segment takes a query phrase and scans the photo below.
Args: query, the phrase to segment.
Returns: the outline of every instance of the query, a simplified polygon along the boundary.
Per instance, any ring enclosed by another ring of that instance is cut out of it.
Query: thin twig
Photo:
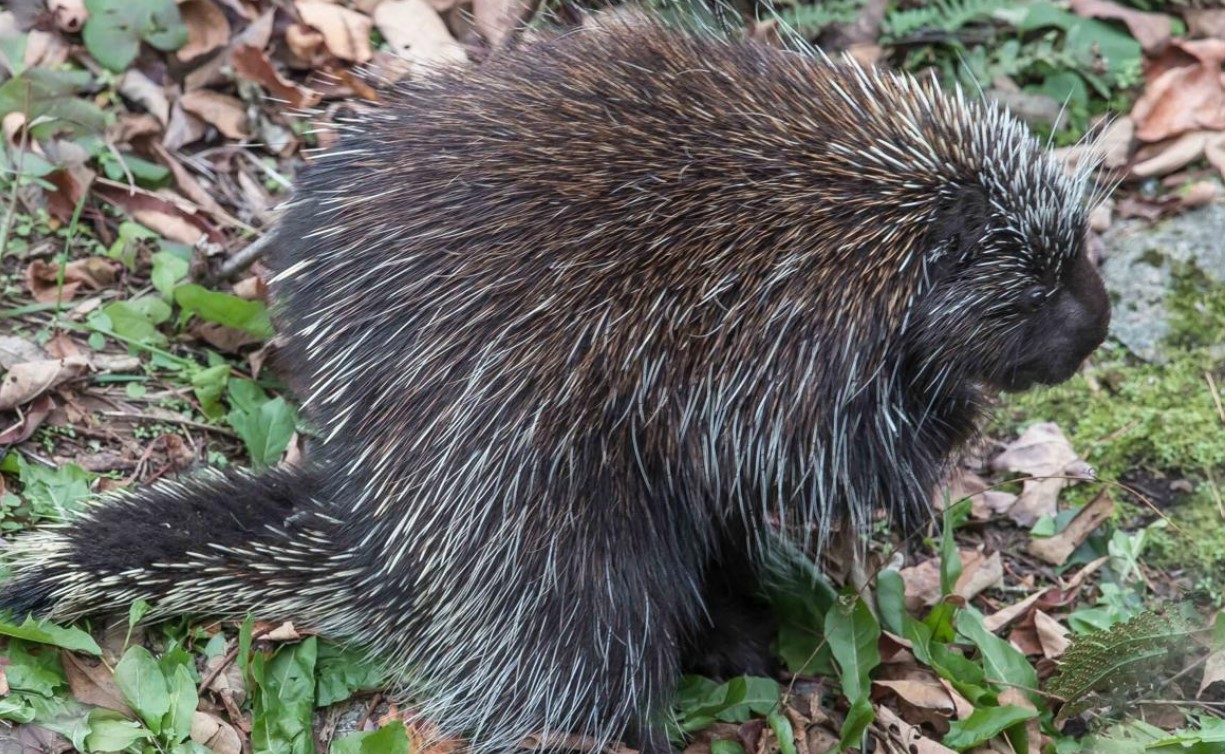
[[[217,274],[207,281],[209,285],[213,285],[230,280],[248,268],[264,255],[272,235],[268,234],[259,238],[227,259]]]

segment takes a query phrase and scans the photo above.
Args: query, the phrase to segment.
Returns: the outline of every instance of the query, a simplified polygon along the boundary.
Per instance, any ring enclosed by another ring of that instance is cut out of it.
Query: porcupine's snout
[[[1054,385],[1069,379],[1092,352],[1105,340],[1110,320],[1110,302],[1101,278],[1086,254],[1082,253],[1051,300],[1031,321],[1025,349],[1001,387],[1010,391],[1023,390],[1035,384]]]

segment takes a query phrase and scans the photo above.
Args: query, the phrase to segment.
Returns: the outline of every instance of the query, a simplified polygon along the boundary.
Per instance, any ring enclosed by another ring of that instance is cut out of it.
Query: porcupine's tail
[[[260,474],[207,472],[180,482],[161,482],[143,489],[105,496],[68,522],[16,537],[8,544],[6,558],[12,565],[12,577],[0,587],[0,609],[9,609],[18,620],[28,613],[63,620],[90,614],[123,612],[138,598],[153,604],[149,618],[188,612],[215,615],[253,614],[270,619],[299,612],[325,580],[319,571],[329,560],[320,555],[332,545],[330,531],[339,523],[311,498],[318,471],[285,467]],[[336,584],[329,584],[328,602],[336,599]]]

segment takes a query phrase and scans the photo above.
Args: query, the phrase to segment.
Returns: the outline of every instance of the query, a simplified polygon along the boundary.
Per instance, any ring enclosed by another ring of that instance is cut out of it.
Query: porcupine
[[[1065,380],[1105,337],[1110,305],[1085,248],[1087,170],[1069,172],[1002,109],[910,77],[692,32],[609,25],[499,52],[477,69],[449,70],[402,87],[305,173],[273,242],[271,286],[283,353],[321,437],[302,469],[208,476],[121,494],[70,523],[17,541],[17,571],[2,604],[62,619],[123,608],[136,597],[153,602],[158,616],[179,612],[287,617],[372,648],[443,731],[467,733],[478,752],[507,746],[537,731],[584,733],[602,742],[624,735],[649,752],[669,749],[660,727],[685,655],[724,675],[767,665],[769,639],[752,626],[762,535],[778,516],[825,542],[838,523],[861,528],[883,507],[900,526],[929,518],[929,495],[994,392]]]

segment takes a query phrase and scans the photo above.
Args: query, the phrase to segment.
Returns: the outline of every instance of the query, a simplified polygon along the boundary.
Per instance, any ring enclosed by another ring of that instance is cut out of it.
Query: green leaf
[[[251,413],[238,410],[231,411],[227,416],[227,421],[243,440],[251,456],[252,466],[257,470],[269,467],[277,462],[287,447],[294,431],[296,422],[296,412],[284,399],[278,397],[259,406],[258,411]]]
[[[151,280],[155,288],[166,298],[172,298],[176,284],[188,276],[190,261],[171,251],[160,251],[153,254],[151,258],[152,265]]]
[[[944,744],[959,751],[963,751],[988,741],[1012,726],[1038,716],[1037,710],[1014,705],[1005,705],[998,707],[977,708],[966,720],[956,720],[951,722],[949,731],[943,739]]]
[[[875,718],[875,713],[871,703],[867,698],[861,698],[853,702],[845,718],[840,732],[839,751],[844,751],[848,749],[858,747],[862,741],[863,733]]]
[[[157,662],[146,648],[138,645],[127,649],[115,668],[115,681],[126,701],[155,735],[162,732],[163,721],[170,709],[170,698],[166,680]]]
[[[170,708],[163,722],[163,733],[174,742],[182,742],[190,737],[192,719],[199,703],[196,686],[191,673],[185,665],[178,665],[169,679],[169,694]]]
[[[784,540],[774,538],[771,542],[763,565],[766,575],[762,582],[764,591],[779,620],[778,653],[792,673],[830,675],[836,671],[823,631],[826,615],[837,598],[836,593],[805,554]]]
[[[52,697],[58,689],[66,686],[67,682],[64,675],[58,652],[42,646],[30,645],[18,639],[11,639],[8,643],[7,652],[8,664],[5,669],[7,681],[11,689],[30,692],[44,697]]]
[[[98,709],[91,712],[89,718],[89,732],[85,739],[86,749],[91,752],[119,752],[127,750],[135,742],[149,739],[148,732],[135,721],[127,720],[117,713],[109,710]]]
[[[383,682],[383,674],[377,665],[365,654],[352,649],[325,642],[320,644],[317,659],[317,680],[316,703],[318,707],[326,707],[349,698],[357,691],[376,688]]]
[[[171,311],[169,306],[159,299],[152,297],[145,297],[126,301],[115,301],[104,306],[90,317],[89,322],[91,326],[100,331],[113,334],[138,344],[159,347],[167,344],[167,338],[155,327],[170,318]]]
[[[197,284],[185,284],[177,287],[174,292],[175,301],[187,312],[195,314],[205,320],[247,332],[262,338],[271,338],[273,331],[266,307],[262,302],[245,300],[234,295],[211,291]]]
[[[782,689],[774,679],[745,676],[734,678],[722,684],[697,676],[687,676],[682,679],[677,696],[678,721],[683,732],[700,730],[716,720],[727,722],[745,722],[754,714],[762,716],[776,709]]]
[[[744,748],[738,741],[732,740],[721,740],[712,741],[710,748],[710,754],[746,754]]]
[[[940,551],[941,559],[941,593],[945,596],[952,594],[962,571],[963,566],[954,536],[955,530],[967,520],[971,509],[971,502],[968,498],[951,505],[946,498],[943,514]]]
[[[331,754],[404,754],[409,751],[409,742],[407,733],[402,722],[397,720],[374,731],[350,734],[334,741],[330,750]]]
[[[880,636],[880,626],[865,602],[856,595],[847,595],[840,600],[836,607],[826,614],[825,631],[835,662],[838,666],[841,685],[845,696],[853,703],[858,700],[867,698],[870,688],[870,674],[880,663],[878,644]]]
[[[281,647],[269,662],[261,655],[256,657],[251,666],[257,684],[253,707],[253,726],[251,736],[253,751],[269,754],[313,754],[312,718],[315,692],[314,676],[317,653],[317,641],[312,636],[299,644]]]
[[[171,0],[85,0],[85,5],[90,14],[82,32],[85,47],[97,61],[110,70],[120,72],[127,68],[137,56],[141,39],[164,51],[173,51],[187,42],[187,33],[176,4]]]
[[[767,715],[767,723],[775,734],[781,754],[797,754],[794,732],[789,718],[776,709]]]
[[[956,620],[957,630],[979,649],[987,678],[990,682],[999,683],[1018,688],[1037,706],[1043,701],[1037,691],[1039,687],[1036,671],[1023,654],[1006,641],[994,635],[983,626],[982,617],[975,609],[967,607],[960,610]]]
[[[229,381],[231,367],[225,363],[194,372],[191,377],[193,391],[200,402],[202,414],[211,419],[217,419],[224,415],[224,410],[220,403],[220,399]]]
[[[30,462],[22,457],[17,457],[18,476],[23,485],[23,496],[31,505],[36,515],[62,519],[69,513],[80,509],[82,501],[91,495],[89,485],[97,476],[75,464],[65,464],[57,468]]]
[[[101,649],[89,634],[77,628],[69,627],[60,627],[46,621],[37,621],[28,615],[20,626],[6,621],[0,621],[0,634],[39,643],[51,645],[96,656],[101,656]]]
[[[886,569],[878,573],[877,582],[876,601],[881,623],[884,629],[897,636],[901,636],[903,632],[904,619],[907,615],[905,607],[904,594],[904,582],[899,572],[892,569]]]
[[[107,124],[107,117],[99,107],[77,95],[93,84],[93,76],[86,70],[57,70],[47,67],[30,68],[0,85],[0,117],[16,112],[23,113],[27,123],[43,122],[40,126],[32,129],[32,137],[41,138],[41,133],[49,130],[58,134],[103,133]]]
[[[137,183],[143,186],[156,188],[168,180],[170,176],[170,170],[162,165],[149,161],[129,153],[125,153],[120,156]]]

